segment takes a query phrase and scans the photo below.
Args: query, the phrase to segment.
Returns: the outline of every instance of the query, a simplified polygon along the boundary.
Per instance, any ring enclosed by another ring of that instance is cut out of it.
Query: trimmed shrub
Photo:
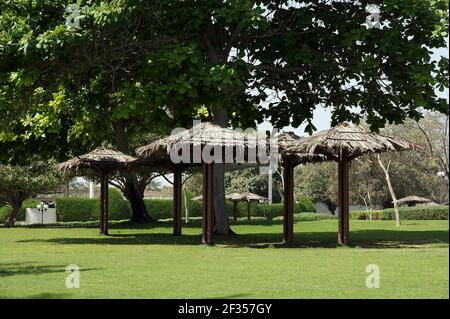
[[[40,202],[40,201],[33,199],[28,199],[26,200],[25,200],[19,213],[17,216],[16,220],[19,221],[24,221],[25,219],[26,212],[26,208],[36,208],[36,207]],[[0,223],[4,223],[9,215],[11,211],[11,209],[10,205],[7,205],[0,207]]]
[[[308,197],[304,195],[300,195],[298,198],[298,202],[299,208],[301,211],[302,212],[311,212],[315,213],[316,211],[314,204]]]
[[[328,214],[314,213],[305,212],[307,213],[300,213],[294,214],[294,221],[311,221],[327,219],[335,219],[338,217],[336,216]],[[279,216],[272,219],[275,221],[281,221],[283,220],[283,216]]]
[[[172,218],[172,213],[173,201],[170,199],[146,199],[144,200],[148,213],[155,219],[165,219]]]
[[[424,205],[419,206],[407,207],[400,207],[399,210],[400,215],[400,219],[407,220],[449,220],[449,207],[445,205],[436,205],[432,206]],[[373,220],[395,220],[394,208],[389,208],[387,209],[373,211]],[[353,212],[349,215],[351,219],[368,220],[370,215],[366,212]]]
[[[74,197],[62,197],[56,199],[57,216],[57,220],[63,222],[72,222],[76,221],[83,222],[88,221],[99,220],[99,214],[100,206],[99,199],[95,199]]]
[[[65,197],[56,198],[57,217],[58,221],[65,222],[71,222],[78,221],[82,222],[89,221],[95,221],[99,220],[100,214],[100,203],[99,198],[89,199],[91,198]],[[109,219],[112,220],[121,220],[130,218],[131,214],[131,210],[128,201],[124,199],[118,190],[114,188],[109,189],[108,199]]]

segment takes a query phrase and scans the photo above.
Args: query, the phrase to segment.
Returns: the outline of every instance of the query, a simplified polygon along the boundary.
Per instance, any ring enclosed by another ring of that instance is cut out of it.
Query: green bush
[[[69,222],[78,221],[82,222],[87,221],[94,221],[99,220],[100,214],[100,203],[99,198],[89,199],[91,198],[65,197],[56,198],[57,217],[58,221],[65,222]],[[131,210],[128,201],[124,199],[118,190],[110,187],[108,197],[109,220],[115,220],[128,219],[131,215]]]
[[[173,206],[172,199],[145,199],[145,203],[148,211],[151,216],[156,219],[167,219],[172,218],[172,208]],[[278,216],[283,216],[283,203],[269,204],[263,204],[252,202],[250,206],[250,213],[251,217],[264,217],[270,220]],[[202,217],[202,201],[194,201],[188,200],[187,203],[190,217]],[[247,202],[238,202],[237,209],[237,217],[242,218],[247,217]],[[227,212],[229,217],[233,218],[233,205],[231,202],[227,202]],[[294,213],[298,213],[302,212],[300,205],[294,205]],[[184,198],[182,204],[182,214],[185,215],[184,204]]]
[[[170,199],[146,199],[144,200],[148,213],[155,219],[163,219],[172,218],[172,213],[173,201]]]
[[[300,213],[294,214],[294,221],[311,221],[327,219],[335,219],[338,217],[333,215],[328,214],[324,214],[311,212],[306,212],[304,213]],[[281,221],[283,220],[283,216],[279,216],[272,219],[275,221]]]
[[[36,208],[36,207],[40,202],[40,201],[33,199],[29,199],[25,200],[19,213],[16,219],[18,221],[24,221],[25,219],[26,212],[26,208]],[[0,223],[4,223],[9,215],[11,211],[11,207],[10,205],[7,205],[0,207]]]
[[[99,214],[100,206],[99,199],[95,199],[74,197],[62,197],[56,199],[57,216],[57,220],[61,222],[71,222],[76,221],[83,222],[88,221],[99,220]]]
[[[314,204],[307,196],[301,195],[298,198],[298,204],[301,211],[302,212],[314,212],[315,214],[316,210]]]
[[[432,206],[424,205],[419,206],[407,207],[400,207],[399,210],[400,215],[400,219],[407,220],[449,220],[449,207],[445,205],[436,205]],[[373,211],[373,220],[391,220],[395,219],[394,208],[389,208],[387,209]],[[366,212],[353,212],[349,215],[351,219],[368,220],[370,215]]]

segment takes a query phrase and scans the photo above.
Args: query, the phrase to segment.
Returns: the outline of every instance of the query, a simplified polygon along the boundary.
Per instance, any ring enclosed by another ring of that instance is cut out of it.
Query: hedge
[[[400,207],[399,210],[400,215],[400,219],[407,220],[449,220],[449,206],[443,205],[435,205],[431,206],[427,205],[420,205],[422,206],[404,207]],[[393,207],[386,209],[373,211],[372,219],[377,220],[395,220],[395,215]],[[364,220],[369,220],[369,213],[365,212],[353,212],[349,215],[351,219]]]
[[[314,203],[308,197],[304,195],[299,195],[298,200],[298,205],[300,206],[300,210],[303,212],[313,212],[315,213],[316,211]]]
[[[294,221],[311,221],[327,219],[335,219],[338,217],[337,216],[329,214],[319,213],[310,212],[306,212],[304,213],[300,213],[294,214]],[[283,220],[283,216],[279,216],[273,219],[275,221],[281,221]]]
[[[94,221],[99,220],[100,212],[100,203],[99,198],[89,199],[90,198],[67,197],[61,197],[56,199],[57,216],[57,220],[61,222],[86,221]],[[129,219],[131,215],[131,210],[128,201],[124,199],[118,190],[110,187],[108,197],[109,220],[116,220]]]

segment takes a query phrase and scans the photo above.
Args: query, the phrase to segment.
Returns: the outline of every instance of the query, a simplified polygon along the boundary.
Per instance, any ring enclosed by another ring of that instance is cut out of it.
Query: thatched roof
[[[202,201],[203,197],[204,196],[201,195],[191,198],[192,201]]]
[[[295,165],[301,164],[308,163],[322,162],[328,160],[325,156],[320,154],[316,154],[300,153],[295,150],[296,145],[303,139],[292,132],[281,132],[274,137],[278,142],[278,149],[280,156],[280,162],[289,162]]]
[[[413,195],[414,196],[409,196],[402,198],[397,201],[399,204],[408,203],[431,203],[432,201],[432,200],[425,198]]]
[[[346,151],[350,160],[362,155],[369,153],[376,153],[394,151],[410,150],[415,148],[415,145],[409,143],[401,140],[371,132],[366,131],[359,127],[352,127],[345,123],[342,123],[330,129],[322,131],[311,136],[301,139],[296,143],[288,147],[289,152],[296,152],[302,154],[322,154],[333,160],[339,160],[343,152]]]
[[[155,141],[147,145],[141,147],[136,150],[137,156],[147,164],[160,165],[172,165],[170,154],[173,148],[175,150],[187,145],[191,147],[190,163],[193,162],[192,158],[193,146],[198,146],[203,147],[207,145],[212,147],[216,146],[240,148],[247,154],[251,150],[257,153],[258,146],[265,145],[267,141],[263,137],[226,128],[207,122],[202,122],[191,128]]]
[[[112,169],[120,169],[137,160],[135,157],[127,155],[121,152],[103,147],[99,147],[88,153],[75,157],[58,165],[59,170],[65,173],[73,173],[90,174],[98,172],[98,170],[103,168]]]
[[[257,194],[251,193],[247,193],[244,195],[244,199],[247,201],[254,201],[265,202],[269,200],[265,197],[261,196]]]
[[[255,201],[264,202],[269,200],[265,197],[252,193],[249,192],[244,194],[236,193],[227,194],[225,197],[227,200],[236,201]],[[198,196],[194,197],[190,200],[195,201],[202,201],[202,195]]]
[[[244,194],[236,193],[230,193],[232,194],[228,194],[224,197],[228,200],[235,201],[239,201],[244,199],[245,197],[245,195]]]

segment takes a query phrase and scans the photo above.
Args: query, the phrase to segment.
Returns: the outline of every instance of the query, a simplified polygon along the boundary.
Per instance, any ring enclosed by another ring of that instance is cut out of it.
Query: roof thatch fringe
[[[86,174],[90,174],[101,168],[116,169],[122,168],[127,164],[131,163],[137,160],[135,157],[125,154],[121,152],[103,147],[99,147],[88,153],[75,157],[58,165],[58,169],[62,172],[68,174],[79,173]]]
[[[255,201],[262,202],[266,202],[269,200],[265,197],[261,196],[257,194],[251,193],[247,193],[244,195],[244,199],[247,201]]]
[[[202,122],[189,129],[177,133],[155,141],[149,144],[136,149],[136,154],[143,160],[148,163],[171,163],[170,154],[173,148],[178,149],[188,144],[190,147],[199,146],[201,147],[207,145],[211,147],[219,146],[224,147],[234,147],[243,149],[246,155],[248,151],[257,152],[260,147],[268,148],[269,143],[266,138],[260,135],[255,130],[255,134],[240,132],[239,131],[221,127],[212,123]]]
[[[322,154],[326,156],[330,159],[336,160],[340,159],[343,151],[347,152],[349,159],[353,159],[359,156],[369,153],[373,153],[408,150],[415,149],[415,145],[401,140],[371,132],[368,132],[359,127],[350,127],[347,123],[342,123],[330,129],[322,131],[311,136],[300,140],[296,143],[289,146],[287,150],[294,153],[307,154]]]
[[[238,201],[243,200],[245,196],[244,194],[236,193],[230,193],[232,194],[228,194],[224,197],[228,200],[234,201]]]
[[[399,198],[397,202],[400,204],[407,203],[431,203],[432,201],[432,200],[425,198],[413,195],[414,196],[408,196],[400,199]]]
[[[295,149],[297,145],[303,138],[299,137],[299,136],[292,132],[281,132],[273,138],[276,139],[278,143],[278,149],[280,156],[280,162],[289,162],[295,165],[307,163],[323,162],[327,160],[326,156],[319,154],[315,154],[301,153],[296,151]]]

